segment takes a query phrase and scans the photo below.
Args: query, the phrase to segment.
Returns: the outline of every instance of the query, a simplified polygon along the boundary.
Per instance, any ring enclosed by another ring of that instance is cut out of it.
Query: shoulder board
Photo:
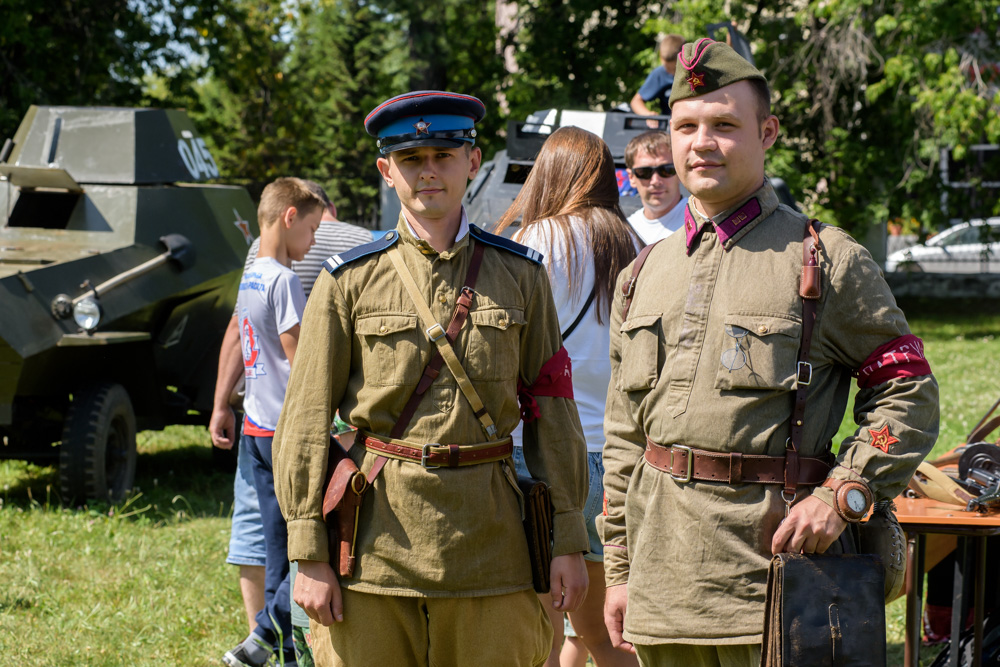
[[[370,255],[383,251],[393,245],[399,239],[399,235],[394,229],[385,234],[379,239],[372,242],[360,245],[342,253],[332,256],[323,262],[323,267],[331,274],[346,264],[364,257]]]
[[[534,249],[518,243],[505,237],[486,232],[474,225],[469,224],[470,233],[476,240],[495,247],[503,249],[526,258],[536,263],[542,264],[543,254]]]

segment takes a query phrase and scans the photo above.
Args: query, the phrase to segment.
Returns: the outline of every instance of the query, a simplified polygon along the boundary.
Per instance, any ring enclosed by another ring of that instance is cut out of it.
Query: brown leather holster
[[[356,560],[355,547],[360,509],[364,493],[368,485],[367,479],[354,462],[347,454],[335,436],[331,436],[330,451],[328,466],[328,478],[325,488],[322,511],[328,530],[330,557],[331,566],[340,577],[352,577]]]

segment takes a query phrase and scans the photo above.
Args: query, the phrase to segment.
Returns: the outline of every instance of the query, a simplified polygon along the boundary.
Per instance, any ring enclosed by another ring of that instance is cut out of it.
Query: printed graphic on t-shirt
[[[255,379],[258,377],[266,375],[262,362],[258,363],[258,358],[260,355],[259,340],[256,334],[254,325],[249,316],[248,310],[245,308],[241,310],[240,320],[242,349],[246,379]]]

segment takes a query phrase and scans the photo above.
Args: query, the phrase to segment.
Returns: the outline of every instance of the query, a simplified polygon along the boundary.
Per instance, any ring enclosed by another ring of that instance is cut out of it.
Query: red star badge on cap
[[[689,76],[687,80],[693,92],[697,88],[705,85],[704,79],[705,75],[701,73],[696,73],[692,72]]]
[[[424,121],[423,119],[414,124],[413,125],[416,131],[416,135],[425,134],[429,134],[429,126],[432,124]]]
[[[872,439],[870,444],[875,447],[887,453],[890,445],[899,442],[899,438],[893,437],[887,424],[880,429],[868,429]]]

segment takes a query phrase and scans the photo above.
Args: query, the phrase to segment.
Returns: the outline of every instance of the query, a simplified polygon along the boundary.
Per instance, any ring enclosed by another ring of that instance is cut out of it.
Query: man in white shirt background
[[[659,130],[651,130],[636,136],[626,145],[625,160],[630,183],[637,190],[643,205],[628,218],[628,222],[645,244],[649,245],[668,236],[682,227],[684,223],[684,210],[687,204],[687,197],[682,195],[680,183],[673,164],[669,133]]]

